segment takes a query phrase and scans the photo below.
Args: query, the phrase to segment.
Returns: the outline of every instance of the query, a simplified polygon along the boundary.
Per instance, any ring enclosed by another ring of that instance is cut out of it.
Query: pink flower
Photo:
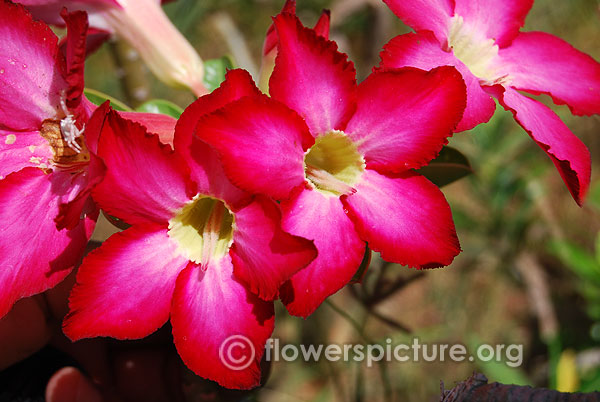
[[[84,46],[88,20],[84,12],[62,13],[68,28],[66,57],[58,51],[57,38],[45,24],[34,21],[24,7],[5,1],[0,1],[0,123],[0,259],[0,317],[4,316],[18,299],[39,293],[54,286],[61,281],[81,258],[97,216],[97,209],[90,199],[80,196],[95,178],[89,170],[90,158],[90,143],[84,139],[83,132],[94,133],[87,123],[92,109],[82,96],[83,78]]]
[[[163,82],[174,87],[189,88],[199,96],[208,93],[203,83],[204,69],[202,61],[196,51],[170,21],[162,9],[160,0],[72,0],[68,1],[46,0],[20,0],[34,16],[51,24],[60,24],[59,13],[64,6],[77,10],[84,10],[90,13],[90,23],[94,30],[93,43],[89,44],[92,48],[97,46],[107,37],[106,32],[114,32],[133,46],[140,54],[152,72]]]
[[[544,93],[550,95],[557,104],[567,104],[575,115],[592,115],[600,112],[600,64],[589,56],[577,50],[559,38],[543,32],[518,32],[534,0],[485,1],[481,0],[384,0],[399,18],[414,28],[417,32],[399,36],[391,40],[384,48],[381,65],[383,69],[409,66],[426,69],[447,65],[456,66],[467,83],[467,108],[457,131],[467,130],[489,120],[495,111],[495,103],[489,94],[493,94],[506,110],[510,110],[517,121],[553,161],[576,202],[581,205],[585,197],[590,182],[591,162],[587,148],[548,107],[517,92],[521,90],[537,95]]]
[[[291,314],[306,316],[313,312],[325,299],[349,282],[359,266],[367,243],[387,260],[415,267],[447,266],[460,251],[449,206],[439,189],[412,169],[422,167],[437,155],[461,117],[465,106],[465,84],[453,67],[442,67],[429,72],[410,68],[372,74],[357,87],[354,67],[332,42],[303,27],[295,15],[282,12],[274,20],[279,42],[276,63],[270,82],[270,97],[257,93],[242,98],[201,119],[196,129],[196,135],[219,152],[227,176],[236,185],[250,192],[265,194],[282,202],[284,231],[313,240],[320,254],[309,266],[296,274],[281,288],[281,297]],[[228,77],[221,90],[232,90],[236,84]],[[248,76],[246,86],[254,86]]]
[[[107,168],[104,179],[93,191],[94,198],[105,211],[132,225],[129,229],[115,235],[85,258],[77,274],[77,281],[70,298],[70,312],[64,323],[64,332],[73,340],[98,336],[109,336],[121,339],[143,338],[171,320],[175,344],[182,359],[194,372],[229,388],[250,388],[259,385],[261,359],[266,341],[273,330],[274,320],[273,300],[283,282],[314,259],[316,251],[312,242],[283,232],[280,227],[281,213],[277,204],[265,197],[249,195],[230,184],[224,174],[216,156],[208,146],[192,138],[193,129],[204,111],[220,106],[219,97],[235,96],[220,90],[192,104],[181,117],[176,128],[176,146],[186,144],[183,156],[160,143],[157,136],[148,134],[142,126],[121,118],[116,112],[110,112],[102,128],[98,144],[98,153]],[[230,363],[220,353],[221,346],[230,336],[245,336],[252,344],[234,352],[246,352],[244,356],[233,356]],[[236,370],[231,364],[248,357],[246,369]],[[238,86],[233,91],[244,91],[244,87]]]

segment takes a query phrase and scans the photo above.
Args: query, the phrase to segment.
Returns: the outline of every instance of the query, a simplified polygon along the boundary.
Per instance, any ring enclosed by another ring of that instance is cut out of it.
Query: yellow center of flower
[[[222,201],[209,197],[198,195],[183,207],[169,222],[168,235],[177,242],[179,251],[193,262],[204,265],[212,258],[218,259],[224,256],[228,251],[233,241],[234,216]]]
[[[304,164],[306,177],[311,184],[319,191],[324,194],[338,196],[346,194],[350,194],[355,191],[352,186],[358,181],[365,168],[365,162],[362,156],[358,151],[356,146],[342,131],[331,131],[317,138],[315,143],[308,151],[305,156]]]
[[[484,37],[476,27],[465,24],[463,17],[455,14],[451,19],[448,40],[448,45],[452,50],[455,56],[466,65],[469,69],[480,81],[481,85],[489,85],[502,84],[507,77],[499,73],[493,66],[493,61],[498,55],[499,47],[496,45],[494,40]]]

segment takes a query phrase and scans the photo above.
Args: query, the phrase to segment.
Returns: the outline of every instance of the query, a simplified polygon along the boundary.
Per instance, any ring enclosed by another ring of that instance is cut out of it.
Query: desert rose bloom
[[[387,260],[415,267],[430,267],[448,265],[460,251],[449,206],[438,188],[413,170],[426,164],[437,155],[461,117],[465,106],[465,84],[454,67],[444,67],[428,72],[412,68],[372,74],[357,87],[354,67],[344,54],[338,52],[335,43],[318,36],[313,30],[303,27],[295,15],[282,13],[273,20],[279,38],[277,62],[270,82],[270,97],[260,94],[243,97],[201,119],[195,133],[220,154],[226,174],[234,184],[250,192],[264,194],[282,202],[284,230],[315,241],[319,254],[316,260],[293,276],[281,289],[281,297],[291,314],[305,316],[313,312],[325,299],[349,282],[363,258],[366,242]],[[253,85],[249,77],[247,86]]]
[[[115,33],[133,46],[140,54],[152,72],[162,81],[168,85],[189,88],[199,96],[208,92],[203,84],[204,67],[201,59],[195,50],[170,21],[162,9],[160,0],[71,0],[67,1],[49,0],[20,0],[31,11],[35,18],[41,19],[50,24],[60,24],[59,14],[61,9],[65,6],[73,10],[86,10],[90,15],[90,25],[97,31]]]
[[[426,69],[447,65],[456,66],[467,83],[467,108],[457,131],[467,130],[489,120],[495,111],[495,103],[490,94],[496,97],[504,108],[512,112],[516,120],[548,155],[555,165],[576,202],[581,205],[589,185],[591,170],[590,156],[586,147],[547,106],[517,92],[521,90],[537,95],[543,93],[550,95],[556,104],[566,104],[575,115],[592,115],[600,112],[600,64],[557,37],[543,32],[519,32],[534,0],[384,0],[398,17],[415,29],[416,33],[401,35],[391,40],[384,48],[381,65],[383,69],[409,66]]]
[[[85,12],[63,13],[68,30],[66,59],[58,49],[57,38],[46,24],[34,21],[24,7],[2,0],[0,6],[0,142],[0,267],[0,317],[4,316],[18,299],[39,293],[54,286],[64,278],[80,260],[97,216],[97,209],[88,197],[79,197],[96,177],[89,171],[90,157],[89,145],[83,135],[84,131],[93,133],[94,129],[86,126],[92,110],[83,99],[83,69],[87,20]]]
[[[226,179],[216,156],[205,144],[192,140],[192,130],[204,107],[213,103],[202,98],[183,114],[176,129],[180,142],[188,144],[193,152],[183,157],[159,141],[158,136],[148,134],[142,126],[121,118],[115,111],[108,114],[98,141],[98,153],[107,168],[104,179],[93,191],[94,198],[105,211],[132,225],[129,229],[114,235],[84,259],[77,275],[77,282],[70,297],[70,312],[64,321],[64,332],[73,340],[89,337],[108,336],[120,339],[135,339],[147,336],[170,320],[176,347],[184,362],[198,375],[213,380],[226,387],[243,389],[258,386],[260,378],[260,363],[265,344],[273,329],[274,321],[273,301],[281,284],[315,257],[316,251],[312,242],[283,232],[280,227],[281,213],[276,203],[262,195],[253,197],[231,185]],[[222,347],[231,336],[243,336],[251,343],[223,351]]]

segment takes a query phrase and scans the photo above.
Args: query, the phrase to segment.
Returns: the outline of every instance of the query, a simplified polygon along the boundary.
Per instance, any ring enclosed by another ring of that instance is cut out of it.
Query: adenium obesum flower
[[[85,12],[62,13],[68,29],[66,59],[58,49],[57,38],[45,24],[34,21],[22,6],[2,0],[0,6],[0,132],[0,267],[0,317],[4,316],[18,299],[39,293],[56,285],[68,274],[81,258],[97,217],[97,209],[87,197],[77,198],[96,178],[89,172],[90,146],[82,135],[85,129],[92,132],[86,125],[91,114],[91,108],[83,99],[83,69],[87,20]]]
[[[250,195],[229,184],[213,151],[205,144],[192,139],[193,129],[203,110],[218,104],[203,98],[190,106],[182,116],[176,128],[176,144],[187,144],[185,155],[180,155],[169,146],[161,144],[157,136],[148,134],[143,126],[121,118],[116,112],[109,112],[102,127],[98,143],[98,154],[106,166],[105,178],[93,191],[93,196],[104,211],[132,225],[129,229],[114,235],[84,259],[77,275],[77,282],[70,297],[70,312],[64,321],[64,333],[73,340],[89,337],[108,336],[120,339],[135,339],[147,336],[170,320],[176,347],[184,362],[197,374],[229,388],[252,388],[259,384],[260,374],[259,364],[274,324],[274,300],[281,284],[315,258],[316,250],[311,241],[283,232],[280,227],[281,214],[278,205],[267,197]],[[244,336],[252,344],[223,353],[221,348],[231,336]],[[243,367],[232,365],[240,359],[245,363]]]
[[[277,54],[277,45],[278,39],[275,27],[272,23],[267,31],[264,43],[263,44],[261,64],[258,86],[263,92],[268,92],[269,79],[273,71]],[[320,36],[326,39],[329,39],[330,21],[330,14],[329,10],[323,10],[321,15],[314,27],[314,31]],[[283,7],[281,13],[296,14],[296,0],[287,0]]]
[[[198,96],[205,95],[207,91],[203,83],[204,69],[202,60],[192,46],[170,21],[162,9],[160,0],[71,0],[67,1],[49,0],[20,0],[31,11],[35,18],[41,19],[50,24],[60,24],[59,13],[64,6],[74,10],[86,10],[90,15],[90,25],[98,31],[113,32],[128,42],[137,50],[152,72],[162,81],[168,85],[176,87],[189,88]]]
[[[313,312],[325,299],[349,282],[363,258],[366,243],[387,260],[415,267],[447,266],[460,251],[449,206],[439,188],[412,170],[426,164],[437,155],[460,119],[465,106],[465,84],[454,67],[442,67],[429,72],[410,68],[372,74],[357,87],[354,67],[332,42],[303,27],[295,15],[283,12],[273,20],[279,40],[276,64],[270,82],[270,98],[254,89],[199,121],[195,134],[219,153],[226,174],[233,183],[249,192],[268,195],[281,202],[283,213],[282,227],[288,232],[314,241],[319,253],[315,261],[292,277],[281,289],[281,298],[291,314],[306,316]],[[226,88],[238,86],[229,75],[222,86]],[[254,87],[247,75],[245,87]]]
[[[585,197],[590,182],[591,162],[587,148],[549,108],[537,101],[518,92],[525,91],[535,95],[548,94],[558,104],[567,104],[575,115],[588,115],[600,113],[600,64],[557,37],[543,32],[519,32],[534,0],[489,1],[485,0],[384,0],[397,16],[417,31],[396,37],[385,46],[381,56],[381,69],[409,66],[426,69],[447,65],[456,66],[467,83],[467,108],[457,131],[467,130],[489,120],[495,111],[495,103],[490,94],[496,97],[504,108],[512,112],[516,120],[548,155],[555,165],[576,202],[581,205]]]

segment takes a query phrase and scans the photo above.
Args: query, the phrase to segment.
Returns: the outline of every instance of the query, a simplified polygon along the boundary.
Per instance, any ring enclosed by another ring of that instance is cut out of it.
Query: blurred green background
[[[490,122],[471,131],[455,135],[450,144],[469,157],[474,174],[443,188],[452,208],[463,251],[450,267],[421,272],[381,261],[375,255],[363,283],[346,287],[306,320],[288,316],[279,303],[275,335],[282,344],[383,343],[386,338],[411,344],[413,336],[430,343],[461,343],[473,349],[477,344],[523,344],[523,366],[514,369],[503,363],[453,362],[380,362],[369,369],[364,362],[272,363],[269,380],[251,397],[263,401],[360,401],[391,400],[420,402],[439,399],[441,380],[449,389],[476,370],[484,373],[492,381],[583,391],[600,390],[600,184],[594,172],[587,204],[581,209],[575,204],[549,159],[501,107]],[[249,69],[256,77],[264,34],[284,0],[180,0],[164,6],[169,16],[205,60],[231,54],[237,65]],[[378,0],[342,0],[338,1],[298,0],[298,14],[306,25],[313,26],[323,8],[332,9],[332,36],[351,57],[362,80],[378,62],[381,46],[396,35],[410,31]],[[598,0],[536,0],[524,30],[542,30],[559,36],[600,61],[600,16]],[[86,85],[121,99],[128,99],[117,78],[117,68],[110,46],[105,46],[89,58],[86,68]],[[574,133],[588,145],[596,173],[600,159],[600,117],[573,117],[566,106],[552,106]],[[152,98],[165,98],[184,108],[195,99],[189,92],[167,88],[146,72],[142,78]],[[550,106],[549,97],[539,97]]]

